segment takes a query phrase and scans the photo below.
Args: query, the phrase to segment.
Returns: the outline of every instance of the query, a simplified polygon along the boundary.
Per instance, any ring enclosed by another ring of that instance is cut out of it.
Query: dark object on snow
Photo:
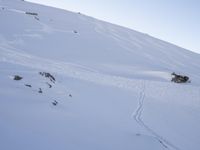
[[[14,80],[19,80],[23,79],[23,77],[16,75],[15,75],[13,79]]]
[[[43,93],[41,88],[40,87],[38,93]]]
[[[36,15],[34,18],[39,21],[39,19]]]
[[[47,82],[45,83],[50,87],[48,88],[52,88],[52,85]]]
[[[55,107],[58,103],[55,99],[52,103]]]
[[[42,76],[46,76],[45,77],[50,79],[51,82],[55,83],[55,78],[53,77],[54,76],[49,73],[45,72],[40,72],[38,73]]]
[[[136,133],[136,136],[141,136],[141,134],[140,133]]]
[[[29,87],[33,87],[31,85],[27,84],[25,84],[25,86]]]
[[[73,32],[75,33],[79,33],[75,30]]]
[[[25,12],[25,14],[29,15],[38,16],[38,13],[30,12]]]
[[[72,97],[71,93],[70,95],[69,93],[69,97]]]
[[[171,75],[173,76],[171,81],[177,83],[184,83],[188,82],[189,78],[188,76],[179,75],[173,72]]]

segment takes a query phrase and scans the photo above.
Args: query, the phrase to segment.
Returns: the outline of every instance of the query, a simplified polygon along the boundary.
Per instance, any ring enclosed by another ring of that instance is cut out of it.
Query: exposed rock
[[[70,95],[69,93],[69,97],[72,97],[71,93]]]
[[[55,107],[58,103],[55,99],[52,103]]]
[[[14,80],[20,80],[24,78],[18,75],[15,75],[13,79]]]
[[[51,82],[55,83],[56,80],[55,80],[54,76],[49,73],[45,72],[39,72],[40,75],[50,79]]]
[[[29,84],[25,84],[25,86],[29,87],[33,87]]]
[[[25,12],[25,14],[29,15],[38,16],[38,13],[32,12]]]
[[[48,88],[52,88],[52,85],[47,82],[45,83],[50,87]]]
[[[73,31],[74,33],[78,33],[78,31],[74,30]]]
[[[40,87],[38,93],[43,93],[41,88]]]
[[[173,72],[172,75],[173,76],[171,81],[177,83],[185,83],[189,81],[189,77],[187,76],[179,75]]]

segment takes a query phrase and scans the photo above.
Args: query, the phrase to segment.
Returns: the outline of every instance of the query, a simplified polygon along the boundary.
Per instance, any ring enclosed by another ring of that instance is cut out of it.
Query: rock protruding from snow
[[[50,87],[48,88],[52,88],[52,85],[47,82],[45,83]]]
[[[40,87],[38,93],[43,93],[41,88]]]
[[[52,103],[55,107],[58,103],[55,99]]]
[[[24,78],[18,75],[15,75],[13,79],[13,80],[17,80],[17,81],[22,79]]]
[[[31,87],[29,88],[33,87],[29,84],[25,84],[26,87]]]
[[[189,77],[187,76],[180,75],[173,72],[172,75],[173,76],[171,81],[177,83],[185,83],[189,81]]]
[[[32,12],[24,12],[28,15],[38,16],[38,13]]]
[[[39,72],[40,75],[50,79],[51,82],[55,83],[55,81],[56,81],[54,76],[47,72]]]

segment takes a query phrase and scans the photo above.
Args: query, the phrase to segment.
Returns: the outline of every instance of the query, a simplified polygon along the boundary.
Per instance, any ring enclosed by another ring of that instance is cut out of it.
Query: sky
[[[41,0],[27,0],[29,1],[69,10],[69,11],[80,12],[89,16],[126,27],[148,34],[152,36],[174,44],[198,53],[200,53],[200,0]]]

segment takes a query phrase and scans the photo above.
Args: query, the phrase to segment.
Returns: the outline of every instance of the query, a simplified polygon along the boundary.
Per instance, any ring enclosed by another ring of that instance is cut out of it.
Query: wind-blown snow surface
[[[0,0],[0,81],[0,150],[46,150],[67,150],[138,150],[200,150],[200,56],[176,46],[132,30],[97,20],[93,18],[80,14],[34,4],[18,0]],[[170,75],[173,71],[188,75],[191,79],[191,83],[183,84],[170,83]],[[55,84],[38,73],[46,71],[52,74],[56,79]],[[19,75],[24,78],[19,81],[13,81],[13,75]],[[38,12],[38,16],[30,15],[25,12]],[[51,103],[55,101],[59,103],[55,106]],[[37,93],[41,87],[43,93]]]

